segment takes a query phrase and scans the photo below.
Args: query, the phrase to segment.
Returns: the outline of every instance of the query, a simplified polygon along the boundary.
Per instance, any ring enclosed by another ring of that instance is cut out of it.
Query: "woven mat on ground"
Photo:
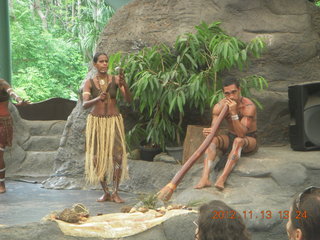
[[[160,224],[166,220],[172,217],[193,212],[189,210],[178,209],[167,211],[164,215],[160,217],[156,217],[156,211],[150,210],[145,213],[138,212],[132,213],[123,213],[107,214],[99,216],[89,217],[88,220],[83,223],[79,224],[73,224],[69,223],[59,220],[55,220],[58,224],[61,230],[65,235],[83,237],[91,237],[114,238],[119,238],[133,235],[142,232],[155,226]]]

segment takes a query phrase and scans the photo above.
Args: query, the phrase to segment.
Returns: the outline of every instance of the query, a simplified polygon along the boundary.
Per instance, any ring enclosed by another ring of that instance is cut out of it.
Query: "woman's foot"
[[[110,193],[106,192],[108,193],[104,193],[101,197],[97,199],[97,202],[99,202],[112,201]]]
[[[6,191],[5,184],[4,182],[0,182],[0,194],[3,193],[7,192]]]
[[[124,203],[124,199],[123,201],[118,194],[119,193],[113,193],[111,196],[111,201],[118,203]]]

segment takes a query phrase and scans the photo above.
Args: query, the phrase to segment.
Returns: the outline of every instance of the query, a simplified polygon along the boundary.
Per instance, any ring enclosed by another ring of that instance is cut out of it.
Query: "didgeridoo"
[[[221,111],[218,117],[214,123],[212,127],[212,129],[210,133],[199,147],[189,158],[181,168],[176,174],[170,182],[157,193],[158,199],[162,200],[163,201],[169,201],[173,193],[177,186],[185,175],[197,160],[205,151],[208,147],[212,141],[228,109],[228,105],[225,105]]]

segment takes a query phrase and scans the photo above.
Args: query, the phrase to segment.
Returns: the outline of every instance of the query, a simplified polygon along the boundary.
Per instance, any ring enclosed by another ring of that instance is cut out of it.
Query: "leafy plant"
[[[158,201],[157,194],[142,194],[139,198],[140,202],[141,200],[141,205],[147,208],[151,209],[155,209],[157,202]]]
[[[211,106],[219,101],[223,97],[220,74],[237,66],[240,70],[246,67],[251,56],[260,57],[265,44],[262,39],[256,38],[247,43],[226,34],[220,27],[220,21],[209,25],[203,22],[196,27],[197,31],[195,34],[189,33],[178,37],[172,49],[163,44],[143,49],[137,53],[124,56],[122,60],[135,102],[135,109],[140,112],[140,118],[138,123],[129,133],[131,140],[142,136],[148,141],[159,145],[163,148],[168,141],[181,145],[184,132],[182,126],[186,108],[199,110],[202,114],[207,106]],[[241,80],[242,92],[244,96],[251,96],[250,88],[261,90],[268,86],[266,80],[260,76],[251,76]]]
[[[30,0],[11,0],[10,9],[10,19],[13,66],[13,85],[17,90],[18,94],[34,102],[41,101],[53,97],[61,97],[76,100],[79,86],[87,71],[87,62],[91,59],[94,52],[98,38],[105,25],[113,14],[114,10],[104,1],[90,0],[69,1],[61,0],[50,1]]]

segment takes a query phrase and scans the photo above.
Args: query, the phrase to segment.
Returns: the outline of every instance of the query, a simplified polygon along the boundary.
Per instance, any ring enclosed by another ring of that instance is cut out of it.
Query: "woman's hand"
[[[19,106],[23,106],[31,104],[32,103],[28,100],[26,100],[20,99],[15,105]]]
[[[122,70],[119,75],[119,87],[125,86],[126,85],[125,76]]]
[[[105,101],[107,98],[107,93],[106,92],[102,92],[99,96],[99,100],[101,101]]]

